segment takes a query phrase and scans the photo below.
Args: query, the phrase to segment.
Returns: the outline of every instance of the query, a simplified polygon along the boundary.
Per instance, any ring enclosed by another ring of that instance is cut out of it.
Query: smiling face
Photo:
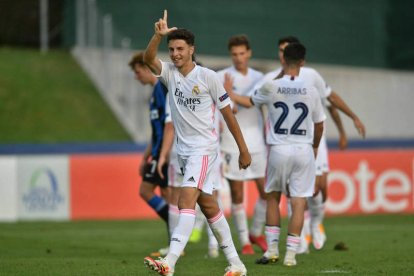
[[[235,46],[231,46],[230,53],[234,67],[239,71],[244,71],[246,70],[248,66],[248,62],[251,56],[251,50],[249,49],[244,45],[239,45]]]
[[[179,69],[182,68],[187,65],[192,63],[192,56],[194,53],[194,46],[187,44],[185,40],[179,39],[173,39],[168,42],[169,55],[171,60],[175,66]]]

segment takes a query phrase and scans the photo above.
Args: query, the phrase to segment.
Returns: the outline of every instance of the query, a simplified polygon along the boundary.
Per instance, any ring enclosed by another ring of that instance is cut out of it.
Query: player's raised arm
[[[335,107],[342,111],[343,112],[353,120],[355,127],[359,133],[364,139],[366,134],[366,133],[364,124],[363,124],[359,118],[349,107],[338,94],[333,91],[332,91],[331,95],[328,98],[329,102]]]
[[[339,148],[342,150],[346,149],[348,144],[346,133],[341,120],[340,115],[337,109],[331,105],[327,107],[332,119],[338,130],[339,134]]]
[[[228,128],[232,134],[234,138],[239,149],[240,154],[239,159],[239,167],[243,169],[245,169],[249,166],[250,166],[251,161],[251,157],[246,144],[238,123],[231,110],[230,105],[227,105],[227,106],[221,109],[220,110],[221,113],[226,123]]]
[[[147,64],[154,74],[159,75],[161,72],[161,63],[157,56],[158,48],[163,36],[164,36],[173,31],[177,29],[176,27],[168,28],[167,19],[167,10],[164,10],[163,18],[160,18],[154,25],[154,34],[146,48],[144,55],[144,62]]]
[[[253,106],[254,104],[250,97],[249,96],[245,96],[239,95],[235,93],[228,93],[233,102],[234,102],[244,107],[246,107],[248,108]]]

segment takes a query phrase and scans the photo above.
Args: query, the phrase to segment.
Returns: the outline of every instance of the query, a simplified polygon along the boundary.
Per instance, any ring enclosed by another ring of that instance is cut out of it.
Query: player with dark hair
[[[280,214],[279,205],[282,192],[290,197],[290,203],[293,215],[289,219],[286,255],[284,259],[284,265],[289,266],[297,265],[295,256],[299,248],[300,242],[300,235],[302,230],[306,205],[306,198],[313,195],[315,182],[315,160],[323,129],[323,123],[326,117],[323,110],[319,95],[313,84],[300,77],[300,72],[305,60],[306,49],[301,43],[291,43],[284,50],[283,76],[266,82],[250,97],[235,95],[231,95],[234,101],[244,106],[249,107],[256,105],[266,104],[268,108],[268,123],[271,128],[267,133],[266,141],[270,148],[267,167],[265,191],[268,195],[267,200],[266,223],[265,231],[268,245],[268,249],[257,263],[264,264],[271,262],[276,262],[279,258]]]
[[[196,65],[192,58],[195,51],[194,40],[194,35],[188,30],[167,27],[167,12],[164,10],[164,17],[155,23],[155,32],[147,47],[143,60],[168,88],[171,113],[176,135],[175,144],[178,160],[183,176],[183,183],[180,189],[178,205],[180,213],[178,223],[171,238],[169,252],[166,257],[155,260],[149,257],[144,258],[144,263],[151,269],[156,271],[161,275],[173,275],[176,262],[187,243],[195,221],[195,204],[199,204],[230,265],[226,269],[225,275],[246,275],[247,271],[239,257],[233,243],[229,226],[212,193],[215,189],[218,173],[216,163],[218,159],[217,149],[218,145],[218,136],[214,127],[214,107],[219,108],[238,145],[240,153],[239,160],[239,167],[245,170],[250,164],[251,158],[238,124],[230,108],[230,100],[216,73],[206,68]],[[163,62],[157,56],[159,45],[164,36],[167,36],[169,55],[172,62]]]

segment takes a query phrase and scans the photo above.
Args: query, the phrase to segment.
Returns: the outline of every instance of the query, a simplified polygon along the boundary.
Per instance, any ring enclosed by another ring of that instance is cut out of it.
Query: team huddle
[[[216,72],[196,64],[194,59],[195,47],[195,37],[189,30],[168,27],[166,10],[164,16],[155,23],[155,31],[145,51],[134,56],[129,64],[142,84],[151,84],[154,88],[150,103],[150,116],[152,128],[152,138],[145,152],[140,171],[143,178],[140,188],[140,195],[159,215],[168,225],[169,246],[144,259],[146,266],[162,275],[173,275],[178,260],[188,242],[199,240],[202,225],[207,220],[209,240],[207,256],[214,258],[218,256],[220,247],[229,264],[224,275],[247,275],[247,270],[240,258],[233,242],[229,226],[218,201],[218,194],[223,176],[229,182],[232,202],[231,209],[241,247],[240,254],[254,255],[253,243],[260,247],[264,254],[255,263],[261,265],[276,262],[279,258],[280,215],[279,206],[282,194],[287,195],[289,206],[289,221],[286,248],[283,264],[287,266],[296,266],[296,255],[309,252],[310,242],[317,249],[321,249],[326,240],[322,222],[324,214],[324,202],[327,196],[327,174],[329,170],[326,141],[324,137],[325,105],[332,116],[340,135],[340,148],[346,148],[346,135],[336,109],[340,110],[350,117],[361,135],[365,137],[365,126],[344,102],[324,81],[315,69],[304,67],[306,48],[294,37],[286,37],[279,40],[279,49],[280,68],[265,75],[249,67],[248,63],[252,53],[247,36],[241,35],[234,36],[229,39],[228,48],[234,66]],[[248,225],[243,196],[243,182],[253,179],[259,192],[250,229]],[[159,45],[166,36],[171,62],[161,61],[157,56]],[[154,193],[156,186],[161,187],[161,197]]]

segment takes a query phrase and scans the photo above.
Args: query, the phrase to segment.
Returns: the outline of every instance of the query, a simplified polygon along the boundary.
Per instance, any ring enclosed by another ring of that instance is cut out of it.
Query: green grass
[[[156,275],[143,267],[143,258],[153,250],[165,246],[166,242],[165,226],[159,221],[85,221],[81,222],[25,222],[0,224],[0,275]],[[248,269],[248,275],[346,275],[350,274],[363,275],[411,275],[414,270],[414,215],[380,215],[376,216],[346,217],[327,218],[325,222],[328,238],[325,248],[320,251],[311,250],[310,254],[297,256],[298,267],[284,267],[280,263],[264,266],[254,265],[254,260],[261,256],[259,252],[254,256],[241,256]],[[227,264],[222,254],[218,259],[204,259],[207,247],[205,236],[202,241],[197,244],[188,244],[185,257],[181,258],[176,268],[176,275],[222,275]],[[334,245],[342,240],[349,248],[346,252],[333,250]],[[282,232],[282,238],[280,248],[282,256],[285,251],[285,236],[286,232]]]
[[[40,54],[38,50],[7,48],[0,48],[0,127],[1,131],[0,143],[47,143],[113,141],[132,141],[117,121],[92,84],[72,57],[69,52],[62,50],[53,50],[45,55]]]

